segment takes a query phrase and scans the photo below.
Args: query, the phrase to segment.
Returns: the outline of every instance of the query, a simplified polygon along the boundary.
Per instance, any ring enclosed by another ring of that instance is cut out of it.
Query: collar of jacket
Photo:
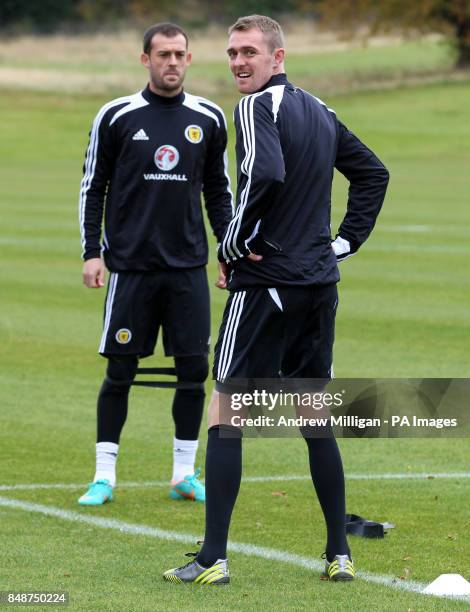
[[[159,95],[151,91],[148,84],[147,87],[142,91],[142,95],[149,103],[158,105],[166,107],[181,105],[185,98],[185,94],[183,90],[178,94],[174,96],[168,97]]]
[[[269,80],[259,91],[263,91],[269,87],[276,85],[284,85],[288,83],[287,76],[284,72],[279,74],[273,75]]]

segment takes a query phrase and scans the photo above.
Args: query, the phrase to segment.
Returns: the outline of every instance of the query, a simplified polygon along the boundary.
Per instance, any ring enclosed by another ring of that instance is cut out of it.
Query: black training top
[[[85,161],[80,193],[79,212],[84,260],[103,255],[108,269],[112,271],[146,271],[162,268],[189,268],[207,264],[208,250],[200,198],[202,190],[209,220],[217,240],[221,240],[233,213],[226,154],[227,134],[224,112],[209,100],[183,92],[172,98],[157,96],[148,87],[141,92],[114,100],[103,106],[93,122]],[[104,211],[104,227],[102,232],[103,207]]]
[[[314,96],[290,84],[284,74],[274,75],[261,91],[242,98],[235,110],[237,169],[237,208],[218,251],[219,260],[232,264],[229,289],[251,286],[308,285],[333,283],[339,279],[336,257],[331,247],[330,213],[333,172],[336,167],[350,182],[347,211],[339,229],[339,235],[350,242],[353,252],[368,238],[384,199],[388,181],[388,172],[379,159],[337,119],[335,112]],[[264,259],[258,263],[245,259],[250,251],[263,255]]]

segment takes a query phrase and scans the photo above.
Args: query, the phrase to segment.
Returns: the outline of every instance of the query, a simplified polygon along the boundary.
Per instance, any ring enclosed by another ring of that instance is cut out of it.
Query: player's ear
[[[187,64],[190,65],[192,61],[192,53],[190,52],[188,52],[186,58]]]
[[[142,65],[147,68],[151,67],[150,66],[150,60],[149,55],[143,52],[142,52],[140,57]]]
[[[285,49],[283,48],[278,48],[274,50],[274,61],[275,65],[279,66],[280,65],[284,62],[285,56]]]

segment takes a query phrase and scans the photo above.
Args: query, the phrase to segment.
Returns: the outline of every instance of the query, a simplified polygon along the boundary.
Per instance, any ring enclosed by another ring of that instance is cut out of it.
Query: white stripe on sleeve
[[[102,107],[94,119],[90,135],[90,139],[86,154],[84,175],[82,179],[79,198],[79,218],[81,237],[81,242],[84,253],[86,245],[85,226],[85,215],[87,200],[87,194],[94,176],[97,158],[97,152],[99,140],[99,130],[102,119],[108,110],[123,103],[129,102],[129,95],[112,101]]]

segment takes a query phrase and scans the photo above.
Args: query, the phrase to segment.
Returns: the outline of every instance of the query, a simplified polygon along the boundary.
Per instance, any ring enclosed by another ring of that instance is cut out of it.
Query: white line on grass
[[[107,519],[77,512],[40,504],[0,497],[0,506],[49,516],[68,521],[91,525],[99,528],[115,530],[125,534],[146,536],[168,541],[175,541],[190,544],[194,544],[199,538],[195,535],[179,533],[139,524],[134,524],[115,519]],[[235,552],[272,561],[277,561],[315,571],[322,571],[324,566],[321,561],[303,556],[270,548],[243,543],[229,542],[228,549]],[[426,586],[425,584],[413,581],[402,581],[392,576],[380,575],[359,571],[356,576],[365,581],[405,591],[421,593]],[[459,599],[465,601],[470,601],[470,597],[462,596],[450,597],[445,595],[445,598]]]
[[[413,473],[391,473],[369,474],[353,473],[345,475],[346,480],[420,480],[445,479],[466,479],[470,478],[470,472],[438,473]],[[86,483],[34,483],[30,484],[0,485],[0,491],[55,489],[64,490],[75,490],[87,487]],[[248,483],[271,482],[308,481],[311,477],[308,475],[273,475],[271,476],[262,476],[244,477],[243,482]],[[127,482],[123,481],[118,484],[119,488],[141,488],[164,487],[169,486],[169,481],[155,481]]]
[[[411,479],[415,480],[442,479],[455,479],[470,478],[470,472],[454,473],[413,473],[392,473],[370,474],[353,473],[344,475],[346,480],[394,480]],[[280,475],[278,476],[272,476],[248,477],[243,479],[244,482],[258,482],[281,481],[289,481],[310,480],[310,476],[294,475],[288,475],[284,476]]]

